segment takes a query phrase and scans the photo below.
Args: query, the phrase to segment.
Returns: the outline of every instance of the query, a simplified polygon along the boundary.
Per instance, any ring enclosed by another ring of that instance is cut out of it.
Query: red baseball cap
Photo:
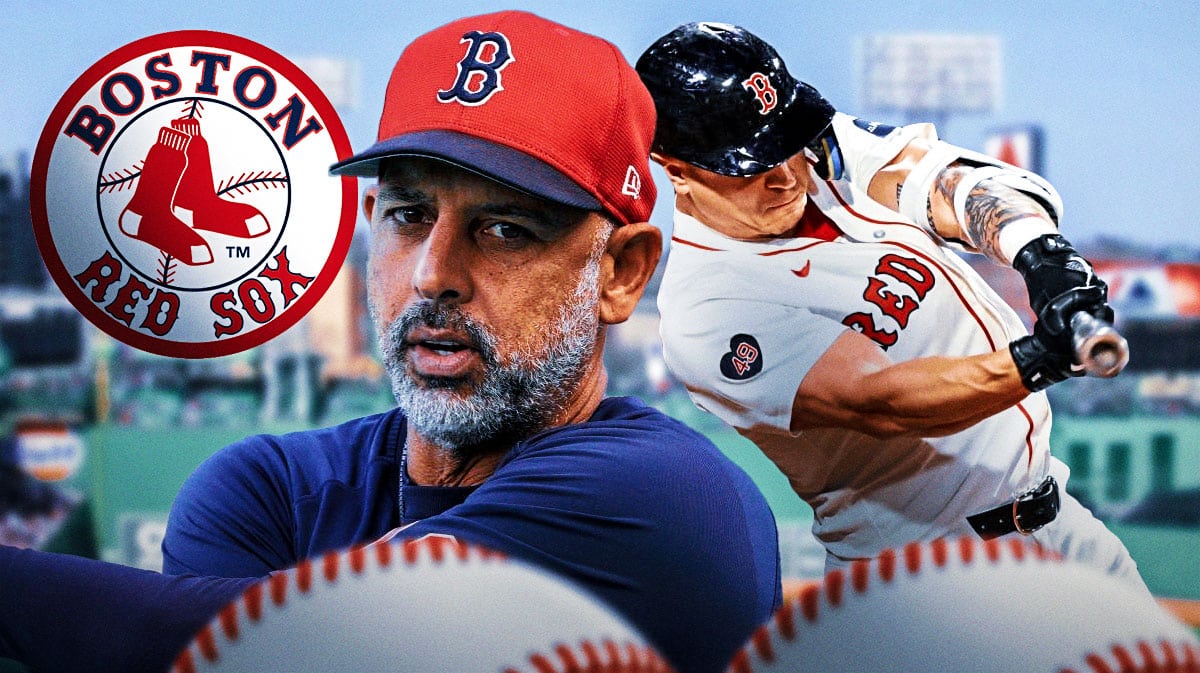
[[[548,200],[585,209],[606,211],[623,223],[648,222],[657,194],[647,163],[655,126],[654,103],[634,69],[612,43],[526,12],[507,11],[457,20],[416,38],[401,54],[388,84],[376,145],[330,167],[332,175],[378,176],[380,161],[391,157],[415,156],[439,159]]]

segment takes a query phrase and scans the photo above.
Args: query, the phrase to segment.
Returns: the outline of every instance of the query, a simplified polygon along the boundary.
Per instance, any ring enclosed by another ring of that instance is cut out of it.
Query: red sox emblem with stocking
[[[357,187],[351,178],[330,177],[327,167],[350,154],[349,141],[329,101],[299,68],[263,46],[232,35],[202,31],[184,31],[148,37],[114,51],[83,73],[64,95],[46,123],[35,154],[31,184],[31,209],[39,248],[53,279],[72,304],[98,328],[133,347],[167,356],[193,358],[226,355],[262,344],[297,323],[329,287],[347,255],[356,215]]]

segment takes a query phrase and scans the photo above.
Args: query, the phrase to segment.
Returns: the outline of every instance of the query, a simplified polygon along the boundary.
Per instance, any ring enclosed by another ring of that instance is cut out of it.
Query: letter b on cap
[[[487,101],[494,93],[503,89],[500,71],[514,60],[508,39],[503,33],[493,32],[468,31],[463,37],[461,41],[469,44],[466,54],[457,64],[457,79],[449,89],[438,91],[438,100],[444,103],[457,102],[470,106],[480,105]]]

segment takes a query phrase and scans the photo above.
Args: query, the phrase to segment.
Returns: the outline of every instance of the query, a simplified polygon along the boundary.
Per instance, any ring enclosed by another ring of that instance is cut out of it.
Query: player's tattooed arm
[[[959,237],[966,239],[980,252],[996,260],[1007,263],[1006,255],[1002,251],[999,243],[1001,230],[1013,223],[1031,217],[1051,221],[1048,212],[1032,198],[1018,191],[990,180],[984,180],[971,189],[965,203],[965,222],[958,222],[952,205],[955,192],[964,175],[974,169],[968,166],[952,165],[940,173],[934,185],[937,197],[930,200],[930,219],[944,236],[955,230],[961,232]]]

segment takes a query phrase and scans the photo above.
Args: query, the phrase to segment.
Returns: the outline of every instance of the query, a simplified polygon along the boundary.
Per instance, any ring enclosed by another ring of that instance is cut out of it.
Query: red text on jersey
[[[906,328],[912,313],[920,307],[920,303],[935,284],[934,274],[924,263],[912,258],[889,253],[879,259],[872,276],[868,277],[862,297],[880,312],[856,312],[848,315],[842,320],[843,324],[857,330],[877,343],[885,350],[896,343],[899,331],[890,329],[878,319],[879,313],[884,317],[891,318],[900,329]],[[902,291],[906,287],[912,292]]]

